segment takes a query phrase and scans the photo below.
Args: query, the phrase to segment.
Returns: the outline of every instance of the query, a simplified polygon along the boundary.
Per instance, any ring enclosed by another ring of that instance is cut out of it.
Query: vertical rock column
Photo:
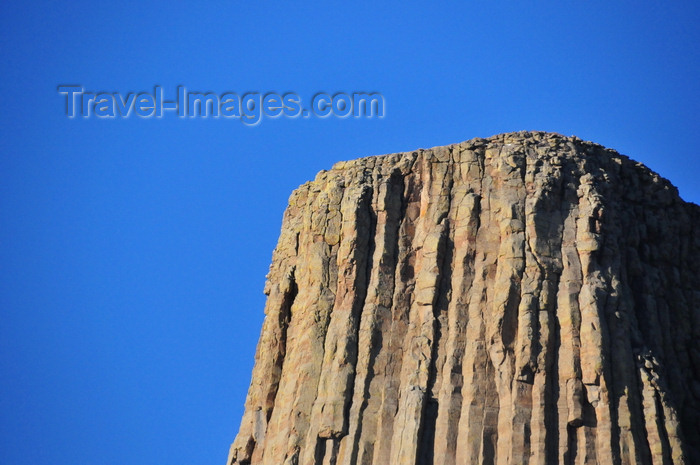
[[[229,453],[227,465],[326,465],[687,464],[700,463],[700,207],[681,201],[674,187],[644,166],[599,145],[551,133],[523,132],[472,140],[455,145],[338,163],[292,193],[267,279],[265,317],[241,427]]]

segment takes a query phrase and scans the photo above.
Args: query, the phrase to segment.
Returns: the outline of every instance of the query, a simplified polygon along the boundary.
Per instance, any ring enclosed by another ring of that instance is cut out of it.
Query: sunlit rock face
[[[520,132],[448,146],[342,162],[297,189],[290,198],[268,276],[266,313],[240,431],[229,453],[228,465],[586,464],[700,464],[700,206],[681,201],[674,186],[644,166],[600,145],[551,133]]]

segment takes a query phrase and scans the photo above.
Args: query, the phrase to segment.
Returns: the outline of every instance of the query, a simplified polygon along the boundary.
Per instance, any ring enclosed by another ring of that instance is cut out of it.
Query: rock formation
[[[600,145],[552,133],[520,132],[448,146],[339,163],[292,193],[266,284],[266,313],[240,431],[231,448],[227,465],[600,464],[700,464],[700,207],[680,200],[676,188],[646,167]]]

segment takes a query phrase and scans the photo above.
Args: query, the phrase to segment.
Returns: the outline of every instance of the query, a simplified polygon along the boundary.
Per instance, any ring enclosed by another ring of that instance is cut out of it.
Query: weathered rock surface
[[[672,185],[642,165],[599,145],[555,134],[521,132],[431,149],[341,162],[292,193],[268,277],[266,314],[240,432],[231,448],[228,464],[302,465],[525,464],[700,464],[700,206],[683,202]]]

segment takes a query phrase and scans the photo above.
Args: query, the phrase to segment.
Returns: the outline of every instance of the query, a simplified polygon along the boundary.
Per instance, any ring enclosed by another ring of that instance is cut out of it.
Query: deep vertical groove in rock
[[[420,190],[419,178],[416,174],[416,164],[417,156],[415,152],[406,157],[409,167],[405,165],[401,211],[397,240],[397,253],[394,274],[394,291],[391,299],[390,318],[385,330],[387,342],[386,349],[382,352],[381,377],[385,382],[379,388],[376,395],[378,406],[376,424],[376,436],[372,438],[373,444],[371,456],[367,455],[368,463],[388,463],[391,450],[391,439],[393,435],[394,418],[398,408],[399,375],[404,353],[403,342],[408,318],[407,311],[412,299],[412,293],[407,291],[413,288],[414,280],[411,245],[415,232],[415,221],[418,217],[419,208],[417,203]]]
[[[448,218],[450,223],[453,252],[450,292],[447,310],[447,332],[445,344],[445,360],[437,402],[438,409],[434,437],[433,455],[441,457],[441,464],[448,465],[455,465],[458,430],[462,406],[462,365],[465,348],[465,338],[468,298],[474,277],[475,242],[479,225],[480,197],[474,191],[479,190],[481,177],[478,156],[474,151],[460,148],[452,152],[455,163],[451,193],[453,205]]]
[[[396,421],[400,424],[400,428],[394,428],[393,433],[390,459],[391,463],[417,463],[418,449],[425,416],[425,406],[433,356],[433,346],[436,340],[436,321],[434,308],[437,303],[440,280],[440,266],[444,253],[444,249],[448,230],[446,216],[449,209],[449,196],[446,192],[445,181],[449,172],[449,152],[444,148],[438,148],[431,152],[421,152],[419,156],[421,183],[422,188],[419,197],[419,219],[417,223],[413,246],[415,253],[415,273],[414,290],[415,296],[408,309],[409,324],[403,344],[405,349],[400,376],[401,381],[399,393]]]
[[[432,306],[434,319],[433,326],[434,339],[432,343],[428,382],[427,386],[424,419],[420,428],[417,457],[417,463],[423,465],[433,465],[434,447],[436,437],[435,432],[437,424],[439,411],[438,399],[442,380],[442,370],[445,360],[445,346],[446,338],[444,334],[448,329],[447,310],[452,293],[451,284],[452,276],[454,241],[454,224],[450,219],[453,203],[453,164],[447,164],[447,171],[441,187],[440,198],[446,198],[446,204],[444,214],[438,219],[444,226],[437,248],[438,252],[436,267],[437,274],[435,295]],[[440,157],[443,163],[453,160],[452,149]]]
[[[376,378],[373,373],[377,356],[381,350],[382,325],[388,317],[387,313],[391,307],[391,291],[393,287],[393,272],[395,268],[398,223],[401,212],[402,177],[399,171],[391,171],[387,180],[379,179],[375,185],[378,193],[374,206],[376,213],[373,230],[375,238],[372,250],[374,257],[368,264],[367,276],[369,280],[367,286],[368,290],[363,309],[363,317],[360,323],[359,356],[353,400],[348,414],[350,421],[349,434],[347,438],[343,438],[339,459],[340,464],[362,463],[367,453],[371,454],[371,443],[362,440],[363,432],[373,434],[372,427],[363,423],[364,413],[368,407],[371,387]],[[369,265],[377,263],[376,268]]]
[[[472,140],[456,145],[339,163],[292,193],[266,284],[266,313],[239,434],[230,449],[227,465],[380,465],[638,464],[671,465],[700,463],[700,207],[683,202],[669,183],[629,158],[593,143],[549,133],[523,132]]]
[[[340,208],[341,217],[340,244],[338,255],[338,281],[335,298],[326,336],[324,342],[324,352],[317,396],[312,409],[310,425],[307,442],[319,441],[331,439],[336,441],[346,435],[348,427],[347,416],[352,397],[358,348],[358,334],[362,308],[366,294],[367,280],[366,274],[371,251],[372,223],[369,209],[372,193],[372,188],[365,184],[360,184],[356,193],[349,188],[350,195],[344,195]],[[307,464],[312,460],[309,452],[307,457],[302,456],[302,461]],[[325,448],[326,453],[337,454],[337,447],[333,447],[330,451]],[[324,455],[320,460],[326,460]]]

